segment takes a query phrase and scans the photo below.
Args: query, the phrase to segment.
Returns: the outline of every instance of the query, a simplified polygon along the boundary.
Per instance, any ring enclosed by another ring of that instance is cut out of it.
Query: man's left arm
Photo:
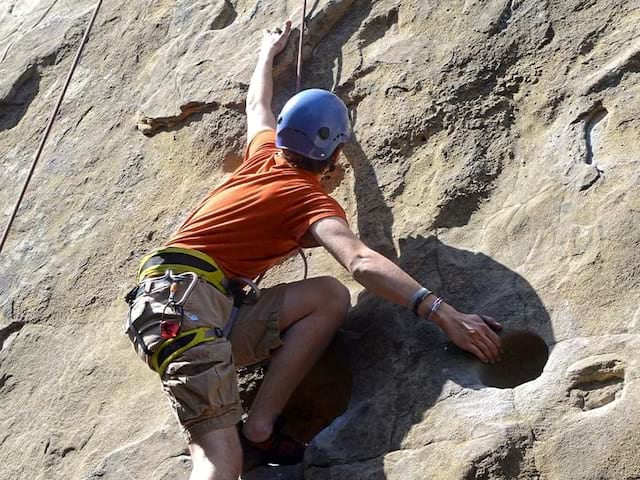
[[[273,94],[273,79],[272,70],[274,58],[285,49],[290,33],[291,27],[291,21],[286,21],[283,31],[279,29],[275,31],[265,31],[257,64],[251,79],[247,95],[246,105],[247,123],[247,144],[251,141],[256,134],[263,130],[276,128],[276,120],[271,109],[271,105]]]
[[[415,292],[422,286],[391,261],[368,247],[352,233],[344,219],[337,217],[327,217],[316,222],[309,228],[312,235],[351,273],[352,277],[370,291],[396,304],[411,307],[410,302]],[[476,355],[481,361],[494,363],[500,360],[501,340],[495,332],[502,326],[491,317],[459,312],[454,307],[443,302],[437,312],[430,313],[436,298],[434,294],[430,294],[419,304],[417,312],[420,317],[432,319],[456,345]]]

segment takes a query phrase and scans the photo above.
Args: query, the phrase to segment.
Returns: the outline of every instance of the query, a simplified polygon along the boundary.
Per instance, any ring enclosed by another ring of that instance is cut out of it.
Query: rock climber
[[[333,167],[351,134],[347,108],[335,94],[319,89],[304,90],[289,100],[276,120],[271,110],[273,87],[272,69],[274,58],[285,48],[292,28],[289,20],[281,31],[265,32],[246,100],[248,146],[242,163],[227,181],[207,195],[164,247],[153,251],[141,261],[137,286],[126,296],[130,306],[126,330],[137,352],[159,376],[188,442],[192,460],[191,480],[213,479],[222,480],[236,479],[241,475],[243,447],[258,450],[268,463],[295,464],[302,460],[305,446],[281,433],[279,416],[291,394],[328,346],[350,309],[350,293],[342,283],[328,276],[307,279],[262,290],[255,302],[242,302],[241,285],[254,285],[250,281],[300,248],[323,246],[362,286],[385,299],[413,310],[418,316],[438,324],[456,345],[476,355],[483,362],[499,362],[501,345],[496,332],[501,327],[492,317],[461,313],[413,279],[390,260],[367,247],[350,229],[343,208],[321,188],[320,175]],[[235,367],[259,362],[269,357],[271,363],[244,423],[235,375]]]

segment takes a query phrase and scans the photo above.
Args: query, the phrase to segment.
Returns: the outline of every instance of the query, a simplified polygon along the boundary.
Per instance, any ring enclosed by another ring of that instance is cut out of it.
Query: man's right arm
[[[254,136],[262,130],[269,129],[276,130],[276,120],[271,109],[271,105],[273,93],[273,83],[272,70],[274,58],[285,48],[291,31],[291,21],[286,21],[283,31],[278,29],[274,32],[267,30],[264,34],[257,63],[250,81],[246,103],[247,125],[247,143],[250,143]]]
[[[319,243],[323,246],[350,272],[353,278],[373,293],[399,305],[407,306],[414,295],[422,286],[393,262],[366,246],[350,229],[345,221],[338,217],[329,217],[316,222],[311,226],[310,231]],[[440,307],[431,317],[434,322],[439,325],[456,345],[474,354],[484,363],[500,361],[500,339],[492,329],[501,329],[499,324],[490,317],[461,313],[451,306],[443,302]],[[421,317],[426,318],[436,298],[432,293],[419,306],[418,313]]]

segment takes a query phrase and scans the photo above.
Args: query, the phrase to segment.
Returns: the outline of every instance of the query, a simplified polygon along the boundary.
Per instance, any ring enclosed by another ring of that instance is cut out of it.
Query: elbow
[[[372,270],[373,263],[370,255],[366,252],[359,252],[353,257],[349,263],[348,268],[352,276],[356,281],[360,282],[365,279]]]

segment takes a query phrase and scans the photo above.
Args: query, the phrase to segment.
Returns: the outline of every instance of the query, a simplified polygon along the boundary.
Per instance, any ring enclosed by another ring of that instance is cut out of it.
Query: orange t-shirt
[[[312,224],[322,218],[337,216],[346,219],[345,213],[338,203],[322,190],[318,177],[313,173],[293,166],[277,153],[281,151],[275,146],[275,131],[265,130],[256,135],[247,148],[243,162],[227,181],[207,195],[200,205],[192,213],[166,245],[198,250],[212,257],[229,278],[238,277],[255,278],[300,247],[300,241]]]

